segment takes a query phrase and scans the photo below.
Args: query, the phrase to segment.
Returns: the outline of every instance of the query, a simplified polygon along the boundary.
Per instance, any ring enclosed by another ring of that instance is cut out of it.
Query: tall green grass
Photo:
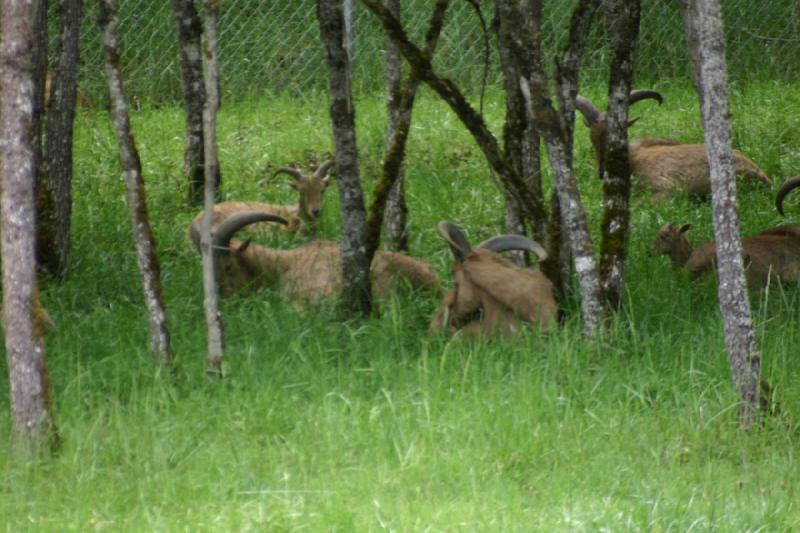
[[[82,112],[77,129],[73,262],[64,282],[47,282],[41,296],[58,326],[46,341],[63,447],[54,458],[25,466],[10,461],[9,438],[0,439],[0,523],[8,531],[130,530],[137,531],[373,531],[574,531],[793,530],[800,526],[798,446],[798,293],[795,286],[752,296],[764,374],[776,390],[782,411],[748,434],[739,429],[713,282],[694,283],[645,251],[659,226],[667,221],[692,222],[694,241],[712,238],[709,205],[684,197],[659,205],[637,195],[632,208],[632,235],[625,306],[600,339],[583,340],[575,303],[569,304],[567,324],[545,337],[530,331],[515,339],[472,342],[428,335],[425,327],[438,302],[401,291],[375,317],[343,319],[332,306],[301,312],[270,290],[222,302],[227,339],[225,380],[209,384],[204,376],[205,336],[199,261],[184,232],[195,211],[184,204],[182,111],[168,107],[144,109],[132,117],[148,187],[150,213],[158,246],[177,367],[172,377],[159,372],[150,356],[147,328],[113,134],[105,114]],[[433,231],[443,217],[457,222],[474,241],[502,231],[503,203],[479,151],[451,111],[424,90],[415,113],[407,161],[412,253],[430,259],[449,286],[450,251]],[[281,181],[265,179],[275,167],[324,156],[331,146],[326,97],[312,94],[301,100],[266,95],[246,102],[226,104],[220,117],[220,153],[226,197],[292,201],[292,193]],[[800,169],[796,86],[732,86],[735,143],[780,183]],[[702,140],[697,108],[688,86],[664,84],[665,104],[638,103],[633,114],[642,116],[631,135],[665,135]],[[368,192],[379,171],[385,132],[384,104],[377,99],[356,102],[363,185]],[[600,193],[584,126],[577,125],[576,168],[593,228],[600,220]],[[745,234],[782,222],[772,207],[773,191],[749,187],[739,197]],[[336,189],[327,195],[322,233],[336,240],[340,226]],[[487,119],[498,132],[504,111],[500,93],[490,93],[486,107]],[[10,435],[7,380],[0,382],[0,434]],[[596,86],[585,91],[600,103],[606,90]],[[273,245],[291,246],[281,236]]]

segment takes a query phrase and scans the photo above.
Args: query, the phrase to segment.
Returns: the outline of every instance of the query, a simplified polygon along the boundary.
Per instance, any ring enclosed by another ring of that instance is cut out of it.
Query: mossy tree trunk
[[[9,378],[11,417],[15,449],[25,456],[34,456],[55,446],[58,441],[52,409],[50,382],[47,371],[44,342],[35,321],[37,286],[35,262],[35,224],[34,201],[35,162],[33,143],[34,122],[33,112],[34,79],[33,44],[34,9],[32,3],[21,0],[3,1],[0,13],[0,94],[0,196],[0,252],[2,259],[3,321]]]
[[[127,195],[141,281],[148,314],[151,342],[154,356],[161,364],[168,365],[172,363],[172,354],[160,275],[160,267],[155,251],[155,245],[147,211],[146,196],[140,160],[131,129],[128,107],[125,97],[122,77],[120,55],[120,42],[118,28],[118,9],[116,0],[98,0],[98,23],[101,30],[106,56],[105,70],[108,81],[110,101],[110,114],[118,141],[120,153],[120,161],[127,189]]]
[[[608,126],[603,169],[603,214],[600,271],[605,301],[610,309],[617,310],[621,307],[624,286],[626,257],[629,233],[629,209],[631,182],[627,132],[628,124],[628,103],[633,81],[634,55],[639,33],[640,9],[640,0],[609,0],[606,18],[612,41],[612,56],[610,74],[607,120]]]
[[[317,0],[317,6],[321,39],[325,49],[328,68],[330,92],[330,111],[332,124],[338,185],[342,217],[341,267],[344,284],[342,304],[346,310],[365,314],[371,311],[370,263],[366,251],[366,213],[363,194],[360,183],[355,126],[355,110],[352,97],[351,76],[351,58],[348,53],[345,26],[343,0]]]
[[[728,352],[733,380],[741,397],[740,412],[742,424],[749,428],[756,420],[759,402],[760,356],[756,343],[744,272],[732,152],[723,25],[719,0],[692,0],[692,16],[696,17],[695,35],[686,40],[699,48],[691,55],[701,61],[698,70],[705,143],[709,162],[720,309],[723,317],[726,348]]]
[[[83,0],[60,0],[58,4],[59,24],[56,58],[46,116],[46,131],[42,170],[36,193],[37,215],[37,263],[52,275],[59,276],[63,274],[69,260],[71,219],[72,209],[73,144],[74,122],[78,90],[78,71],[80,59],[80,27],[83,16]]]
[[[186,144],[184,159],[184,169],[188,182],[187,202],[191,205],[199,205],[203,202],[205,185],[205,167],[203,113],[206,96],[203,74],[203,60],[201,40],[203,31],[203,22],[194,4],[194,0],[171,0],[177,27],[183,101],[185,114]],[[213,164],[216,174],[212,176],[216,196],[219,192],[221,178],[218,164]]]
[[[204,6],[205,61],[203,122],[204,186],[204,213],[201,226],[201,253],[204,294],[204,306],[207,328],[207,373],[210,378],[223,378],[224,336],[223,320],[218,303],[219,268],[212,241],[213,210],[218,187],[219,170],[217,152],[216,124],[219,100],[219,71],[217,55],[218,45],[217,25],[219,0],[206,0]]]

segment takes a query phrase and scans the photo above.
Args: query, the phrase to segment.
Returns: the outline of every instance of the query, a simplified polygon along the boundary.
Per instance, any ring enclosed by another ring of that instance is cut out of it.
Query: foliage
[[[567,309],[568,322],[545,339],[532,332],[511,341],[467,342],[424,333],[437,302],[403,292],[385,304],[380,317],[343,321],[332,307],[299,312],[272,291],[222,302],[227,334],[226,379],[213,385],[205,380],[205,334],[199,257],[185,236],[193,214],[184,204],[182,112],[174,107],[146,107],[133,116],[159,254],[177,369],[175,376],[159,375],[150,355],[147,324],[114,138],[105,113],[81,110],[77,132],[73,262],[63,282],[46,284],[41,297],[58,327],[46,340],[63,449],[53,460],[23,467],[9,462],[7,438],[0,443],[0,528],[13,531],[108,530],[376,530],[684,530],[694,527],[728,530],[790,530],[800,521],[797,453],[800,364],[798,358],[800,294],[795,286],[753,297],[765,375],[775,390],[783,411],[747,435],[739,430],[713,281],[693,285],[662,257],[647,257],[646,247],[664,221],[693,222],[693,241],[712,238],[710,205],[683,197],[661,205],[635,195],[631,220],[632,241],[623,311],[599,341],[582,340],[575,302]],[[502,228],[504,202],[477,147],[448,108],[423,89],[409,140],[407,169],[412,253],[430,259],[447,286],[451,254],[434,230],[439,219],[455,220],[476,243]],[[302,100],[276,94],[223,106],[218,122],[225,197],[293,201],[293,191],[281,180],[267,180],[275,168],[331,150],[326,97],[310,93]],[[767,83],[731,87],[735,146],[754,159],[779,184],[800,166],[797,86]],[[698,108],[687,84],[667,83],[653,87],[665,93],[665,105],[638,104],[632,136],[658,135],[701,140]],[[357,101],[357,127],[365,191],[379,176],[385,138],[385,102],[370,98]],[[585,126],[577,125],[576,165],[592,226],[597,232],[601,215],[600,194]],[[754,186],[740,192],[743,230],[750,234],[781,222],[772,205],[772,192]],[[321,232],[334,240],[339,230],[338,195],[327,194]],[[497,132],[503,115],[502,94],[489,92],[486,109],[489,122]],[[0,382],[0,435],[10,434],[7,381]],[[592,85],[586,95],[602,103],[606,88]],[[791,198],[786,203],[790,221],[800,217]],[[288,237],[279,234],[267,242],[289,247]]]

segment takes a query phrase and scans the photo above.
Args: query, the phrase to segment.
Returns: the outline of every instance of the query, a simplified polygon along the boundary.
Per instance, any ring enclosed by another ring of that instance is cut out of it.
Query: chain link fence
[[[324,55],[318,33],[315,0],[226,0],[221,3],[219,27],[219,52],[222,92],[227,97],[239,98],[265,91],[287,91],[295,95],[326,89],[327,80]],[[723,0],[728,46],[729,77],[733,80],[774,79],[792,81],[800,75],[800,3],[796,0]],[[120,29],[128,95],[135,100],[157,102],[180,100],[180,74],[175,26],[170,2],[163,0],[121,1]],[[642,19],[637,61],[637,79],[641,82],[688,76],[688,59],[683,40],[680,15],[675,0],[642,0]],[[437,69],[468,90],[477,89],[483,77],[484,35],[478,16],[467,0],[453,0],[435,58]],[[357,91],[379,91],[383,86],[384,52],[387,40],[378,21],[356,0],[354,86]],[[105,94],[102,47],[91,2],[83,27],[81,87],[96,99]],[[586,80],[606,80],[609,51],[602,13],[596,19],[585,57],[583,71]],[[563,45],[574,0],[546,3],[543,37],[546,49],[553,52]],[[403,0],[403,19],[411,36],[420,43],[433,4],[432,0]],[[489,83],[500,81],[497,54],[491,51]],[[485,16],[490,24],[494,9],[493,1],[480,2]]]

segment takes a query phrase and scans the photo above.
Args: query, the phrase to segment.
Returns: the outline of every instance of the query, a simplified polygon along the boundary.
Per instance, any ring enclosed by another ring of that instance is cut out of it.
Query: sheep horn
[[[298,169],[293,167],[281,167],[273,174],[273,178],[279,174],[284,173],[288,174],[292,176],[299,181],[306,179],[305,175]]]
[[[600,118],[600,113],[592,102],[579,94],[576,97],[575,106],[583,115],[587,123],[590,127],[598,122]]]
[[[227,250],[230,245],[230,240],[235,233],[244,227],[255,222],[268,221],[280,223],[284,225],[288,225],[288,221],[281,217],[264,211],[244,211],[232,215],[219,224],[213,234],[212,241],[212,247],[216,249],[222,249]]]
[[[476,246],[476,249],[486,249],[495,252],[500,252],[510,250],[523,250],[531,252],[537,255],[539,261],[547,260],[548,254],[540,244],[526,237],[519,235],[509,234],[490,238]]]
[[[792,190],[800,185],[800,176],[796,176],[789,179],[782,185],[777,193],[775,203],[777,209],[780,214],[784,217],[783,205],[783,201],[786,195]]]
[[[629,106],[641,100],[646,99],[652,99],[657,100],[660,106],[663,102],[663,96],[659,92],[652,90],[635,90],[630,92],[629,99]]]
[[[328,160],[321,164],[313,174],[314,177],[318,179],[324,179],[327,175],[331,167],[335,164],[335,160]]]
[[[443,221],[438,222],[437,229],[439,233],[450,246],[454,255],[457,260],[463,260],[466,255],[471,251],[471,245],[461,230],[454,224],[448,221]]]

